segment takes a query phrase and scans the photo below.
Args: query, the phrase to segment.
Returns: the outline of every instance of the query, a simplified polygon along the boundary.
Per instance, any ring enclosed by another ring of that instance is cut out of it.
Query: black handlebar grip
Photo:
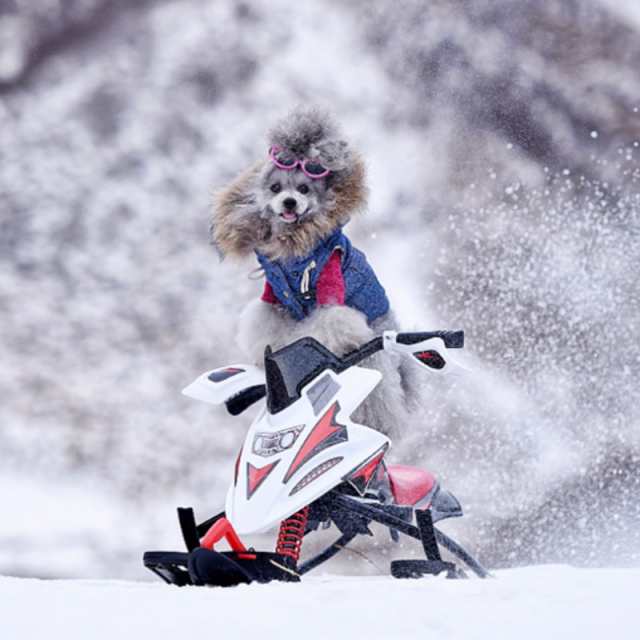
[[[423,332],[406,332],[398,333],[396,337],[397,344],[411,345],[433,338],[441,338],[444,342],[446,348],[464,348],[464,330],[458,330],[448,331],[446,330]]]
[[[250,406],[262,398],[266,395],[266,385],[256,385],[248,388],[224,402],[229,413],[234,416],[239,415]]]

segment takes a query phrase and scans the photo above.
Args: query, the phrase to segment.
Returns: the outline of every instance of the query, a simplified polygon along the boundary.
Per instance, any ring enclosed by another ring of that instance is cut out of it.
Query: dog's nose
[[[283,200],[283,205],[285,209],[292,210],[296,208],[297,204],[297,202],[295,198],[289,197]]]

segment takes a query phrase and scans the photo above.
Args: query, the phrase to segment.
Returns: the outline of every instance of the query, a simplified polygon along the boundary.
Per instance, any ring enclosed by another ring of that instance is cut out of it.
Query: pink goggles
[[[272,162],[280,169],[290,171],[300,167],[306,176],[312,179],[324,178],[331,172],[321,164],[311,159],[306,159],[300,160],[288,153],[279,146],[275,145],[269,149],[269,156]]]

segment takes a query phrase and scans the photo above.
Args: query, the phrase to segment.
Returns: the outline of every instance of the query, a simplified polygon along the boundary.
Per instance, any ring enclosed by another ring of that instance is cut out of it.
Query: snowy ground
[[[385,577],[352,577],[324,576],[306,579],[304,585],[288,584],[245,586],[229,589],[180,589],[157,583],[102,581],[49,581],[0,577],[0,626],[3,638],[20,640],[45,637],[72,640],[128,638],[161,640],[188,637],[245,638],[300,637],[306,640],[318,638],[388,638],[481,639],[588,639],[607,637],[623,640],[639,637],[635,622],[640,578],[640,569],[576,569],[563,566],[543,566],[497,572],[495,580],[450,581],[438,578],[404,582]]]

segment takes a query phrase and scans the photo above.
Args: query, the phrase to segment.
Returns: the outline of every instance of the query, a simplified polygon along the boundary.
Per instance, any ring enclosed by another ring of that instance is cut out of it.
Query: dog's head
[[[224,255],[243,255],[256,249],[272,258],[287,258],[306,255],[323,238],[348,221],[351,216],[364,208],[366,197],[364,164],[357,154],[353,153],[328,114],[317,109],[305,109],[297,108],[272,129],[269,136],[269,148],[279,149],[288,160],[298,161],[294,168],[279,168],[265,148],[265,158],[240,176],[216,197],[212,227],[213,241]],[[317,174],[317,164],[329,171],[328,175],[319,178],[309,174]],[[310,163],[303,168],[301,163],[306,160]]]

